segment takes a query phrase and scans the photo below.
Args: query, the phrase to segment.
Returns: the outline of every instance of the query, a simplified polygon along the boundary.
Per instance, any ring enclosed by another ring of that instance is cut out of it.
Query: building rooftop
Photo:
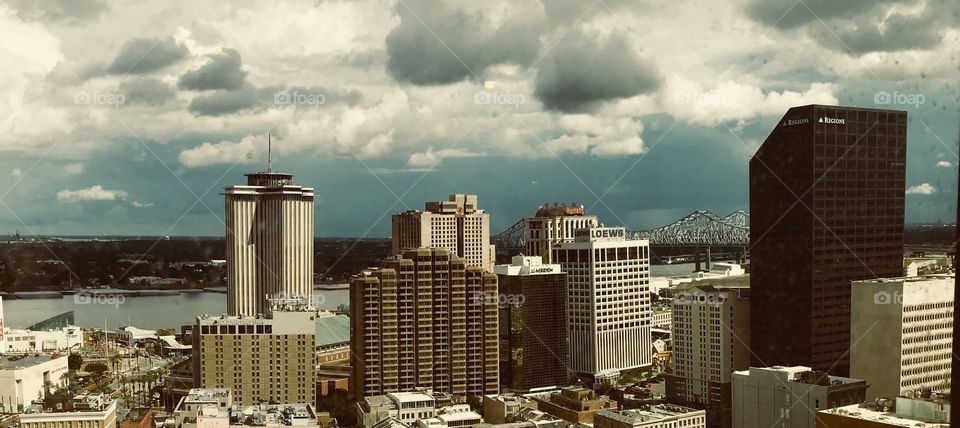
[[[5,356],[0,358],[0,369],[7,370],[28,368],[54,359],[63,358],[55,354],[24,354],[26,355]]]
[[[638,423],[659,421],[679,416],[697,413],[703,413],[705,411],[676,405],[668,404],[659,404],[640,409],[620,410],[615,410],[603,409],[598,411],[597,416],[601,416],[616,420],[626,424],[633,425]]]
[[[881,423],[892,426],[923,428],[942,427],[948,427],[949,409],[949,399],[944,395],[937,395],[930,398],[916,398],[898,397],[895,401],[891,399],[879,399],[861,404],[857,404],[824,410],[819,413],[843,416],[849,418]]]
[[[350,321],[349,316],[341,314],[323,313],[316,317],[315,321],[316,325],[315,336],[316,347],[323,347],[337,344],[350,342]]]
[[[217,402],[229,398],[231,392],[229,388],[191,388],[184,400],[187,403],[208,402]]]

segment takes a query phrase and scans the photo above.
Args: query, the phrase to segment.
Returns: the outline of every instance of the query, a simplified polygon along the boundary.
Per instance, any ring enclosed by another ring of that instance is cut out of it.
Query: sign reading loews
[[[597,241],[622,240],[626,238],[625,228],[621,227],[598,227],[600,228],[595,228],[576,230],[574,234],[578,241]]]

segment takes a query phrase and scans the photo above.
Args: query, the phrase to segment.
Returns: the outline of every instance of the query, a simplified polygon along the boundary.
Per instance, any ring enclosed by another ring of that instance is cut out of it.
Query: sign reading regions
[[[809,118],[799,118],[797,119],[788,119],[784,120],[782,126],[786,127],[789,126],[799,125],[803,124],[807,124],[810,122]]]
[[[844,125],[845,123],[845,119],[841,118],[834,118],[826,117],[824,116],[819,119],[818,123]]]

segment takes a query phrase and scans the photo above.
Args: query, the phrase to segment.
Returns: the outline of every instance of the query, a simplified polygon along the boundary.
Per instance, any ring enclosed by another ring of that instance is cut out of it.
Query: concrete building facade
[[[480,267],[491,273],[495,262],[495,248],[490,242],[490,222],[489,215],[477,206],[477,195],[453,194],[446,201],[426,202],[424,211],[411,210],[392,215],[392,249],[394,254],[400,254],[403,250],[422,248],[443,248],[466,260],[468,265]]]
[[[927,388],[933,391],[950,391],[953,330],[954,275],[931,276],[857,281],[853,283],[851,303],[851,345],[850,354],[851,376],[866,380],[870,385],[866,398],[896,397]]]
[[[498,277],[499,332],[501,345],[506,347],[500,351],[500,380],[505,389],[522,392],[540,388],[566,386],[569,382],[570,374],[567,367],[569,359],[567,331],[567,277],[558,264],[542,264],[540,256],[515,256],[511,264],[497,265],[494,270]]]
[[[849,374],[851,281],[902,276],[903,265],[904,194],[907,135],[907,112],[821,105],[809,105],[789,109],[750,161],[751,311],[751,345],[755,354],[753,365],[801,365],[843,376]]]
[[[762,368],[752,367],[748,370],[733,373],[732,415],[734,428],[778,427],[789,428],[815,428],[817,424],[817,411],[865,402],[867,383],[863,380],[829,375],[825,372],[814,372],[807,366]]]
[[[599,226],[598,216],[592,215],[586,215],[583,206],[575,203],[568,206],[559,204],[540,206],[533,217],[524,219],[525,256],[540,256],[545,264],[554,263],[552,256],[552,250],[556,245],[574,241],[574,234],[576,230],[585,229]]]
[[[614,410],[603,409],[597,412],[594,421],[594,428],[706,428],[706,416],[704,410],[700,410],[671,404],[659,404],[636,409]]]
[[[576,242],[564,243],[553,249],[553,259],[568,275],[568,323],[570,347],[570,367],[576,373],[592,377],[594,381],[603,378],[618,377],[622,371],[650,366],[652,362],[651,309],[649,286],[649,242],[645,240],[627,240],[624,227],[598,227],[575,231]]]
[[[498,361],[498,288],[496,275],[453,255],[448,249],[421,249],[404,251],[402,258],[389,259],[382,268],[373,269],[355,277],[350,290],[351,352],[353,359],[351,390],[359,397],[409,391],[422,388],[462,397],[476,397],[499,392]]]
[[[291,174],[268,172],[247,174],[247,184],[225,187],[227,310],[228,315],[254,316],[267,313],[270,309],[268,299],[276,297],[287,298],[303,297],[309,302],[313,302],[314,224],[314,193],[312,188],[295,185]]]
[[[114,428],[118,427],[117,418],[117,402],[105,394],[92,394],[69,397],[64,401],[54,400],[45,400],[43,405],[38,405],[24,413],[20,415],[20,428]]]
[[[706,285],[693,287],[677,293],[672,301],[673,324],[672,339],[673,343],[672,362],[673,371],[666,378],[667,400],[672,403],[703,408],[714,406],[731,407],[731,384],[733,371],[749,369],[750,360],[749,335],[750,302],[743,294],[746,290],[717,288]]]
[[[20,412],[33,401],[43,398],[47,381],[54,386],[59,386],[63,384],[62,376],[68,372],[68,360],[67,356],[59,357],[54,357],[50,355],[41,354],[37,355],[3,356],[0,360],[0,408],[4,412]]]
[[[274,301],[270,316],[264,317],[238,316],[201,316],[197,318],[193,336],[194,387],[203,388],[229,388],[232,392],[232,399],[240,405],[251,405],[263,402],[288,403],[315,403],[316,384],[315,343],[315,325],[314,314],[301,299],[295,303],[284,304]]]

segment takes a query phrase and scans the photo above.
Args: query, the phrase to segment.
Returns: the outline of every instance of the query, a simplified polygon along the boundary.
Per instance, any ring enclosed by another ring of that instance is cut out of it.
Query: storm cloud
[[[136,38],[130,40],[123,45],[115,58],[105,71],[109,74],[142,74],[156,71],[176,63],[187,56],[189,52],[187,48],[179,44],[172,38],[159,39],[141,38]]]
[[[536,58],[540,44],[538,39],[540,27],[522,19],[508,19],[491,31],[491,23],[483,15],[449,8],[445,3],[422,1],[397,2],[396,11],[400,18],[400,24],[391,31],[386,40],[386,48],[388,55],[387,70],[395,80],[420,85],[438,85],[452,83],[471,78],[480,78],[488,67],[498,64],[507,63],[527,66]]]
[[[602,102],[622,98],[626,98],[656,90],[661,84],[662,78],[658,69],[652,62],[637,55],[624,36],[615,33],[605,40],[594,40],[582,34],[570,34],[558,43],[540,63],[536,79],[535,94],[547,109],[565,112],[576,112],[590,110]]]

